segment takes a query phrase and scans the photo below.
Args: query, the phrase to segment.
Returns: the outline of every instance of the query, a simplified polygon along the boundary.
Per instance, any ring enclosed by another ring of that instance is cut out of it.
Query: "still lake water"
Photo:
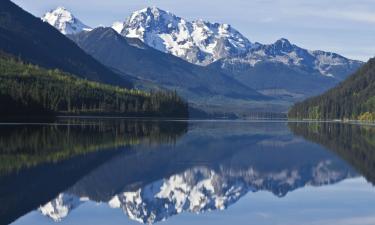
[[[312,225],[375,225],[375,131],[375,127],[333,123],[302,123],[243,121],[170,121],[72,119],[50,124],[0,124],[0,224],[24,225],[29,224],[93,225],[106,224],[163,224],[180,225],[184,224],[221,225],[233,224]]]

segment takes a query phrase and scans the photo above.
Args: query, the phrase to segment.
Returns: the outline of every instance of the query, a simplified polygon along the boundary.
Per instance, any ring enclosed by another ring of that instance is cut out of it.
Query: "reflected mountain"
[[[297,135],[301,136],[306,139],[322,145],[336,154],[345,160],[364,176],[370,182],[375,185],[375,126],[363,126],[350,124],[334,123],[290,123],[289,126],[292,131]]]
[[[66,119],[53,124],[0,124],[0,203],[0,224],[7,224],[44,204],[52,199],[101,165],[121,155],[130,155],[135,154],[133,145],[152,146],[161,144],[172,145],[187,131],[188,123],[181,121],[172,122],[164,121],[132,121],[128,120]]]
[[[224,210],[235,203],[249,192],[268,191],[280,198],[297,189],[309,186],[317,187],[334,184],[345,179],[359,176],[354,169],[339,157],[321,146],[295,136],[289,131],[286,123],[211,122],[191,122],[187,133],[172,145],[162,144],[150,146],[141,144],[133,147],[133,154],[120,154],[101,164],[84,176],[72,186],[47,203],[42,205],[39,210],[42,214],[49,217],[55,221],[60,221],[67,217],[72,210],[77,210],[79,206],[89,201],[108,204],[110,208],[121,208],[130,219],[143,223],[152,224],[166,220],[170,217],[184,212],[201,213],[214,210]]]

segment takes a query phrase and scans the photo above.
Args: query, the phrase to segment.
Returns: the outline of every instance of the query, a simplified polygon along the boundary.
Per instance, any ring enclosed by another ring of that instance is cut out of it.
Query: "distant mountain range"
[[[84,24],[64,8],[60,7],[46,14],[42,19],[54,26],[64,34],[67,34],[87,52],[104,64],[122,73],[131,74],[139,80],[138,85],[143,88],[157,86],[169,89],[175,89],[192,103],[199,105],[210,105],[210,108],[224,108],[225,103],[232,102],[234,107],[230,106],[225,108],[243,108],[247,110],[256,110],[285,112],[288,106],[295,102],[308,97],[322,93],[335,85],[357,70],[363,63],[355,60],[351,60],[337,54],[321,51],[312,51],[301,48],[291,43],[286,39],[281,39],[272,44],[262,44],[248,40],[245,36],[228,24],[212,23],[200,20],[190,22],[169,12],[154,7],[150,7],[134,12],[123,22],[115,22],[111,27],[135,48],[142,49],[149,61],[147,68],[143,68],[143,62],[137,62],[129,58],[138,58],[124,48],[116,49],[108,38],[109,31],[102,29],[91,31],[90,27]],[[118,42],[121,37],[111,33],[112,39]],[[156,53],[147,46],[166,54],[160,54],[155,58]],[[184,63],[170,56],[180,58],[189,63]],[[160,64],[159,58],[164,58],[164,63]],[[249,97],[252,101],[241,101]],[[165,68],[163,73],[159,72],[160,68]],[[97,33],[106,31],[102,36]],[[106,43],[102,41],[105,35]],[[121,55],[127,55],[125,60]],[[224,76],[226,81],[222,81]]]

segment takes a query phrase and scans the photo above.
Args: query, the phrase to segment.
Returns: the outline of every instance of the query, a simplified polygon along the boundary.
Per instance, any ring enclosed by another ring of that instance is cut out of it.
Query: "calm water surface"
[[[0,224],[24,225],[29,224],[73,224],[77,225],[152,224],[180,225],[187,224],[218,225],[222,224],[323,225],[375,225],[375,127],[333,123],[301,123],[245,121],[170,121],[71,119],[51,124],[0,124]]]

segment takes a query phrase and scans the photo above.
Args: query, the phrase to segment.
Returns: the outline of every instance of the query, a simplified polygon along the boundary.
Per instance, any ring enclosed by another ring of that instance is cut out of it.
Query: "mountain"
[[[55,27],[62,33],[66,35],[66,34],[70,34],[79,33],[79,32],[92,30],[93,29],[84,24],[79,20],[72,15],[72,13],[67,10],[63,7],[59,7],[46,13],[42,18],[42,21],[46,22]]]
[[[350,77],[336,87],[319,96],[308,99],[304,102],[298,103],[289,111],[289,118],[308,119],[351,119],[370,120],[375,121],[375,58],[373,58]]]
[[[345,78],[350,74],[356,71],[363,63],[355,60],[351,60],[334,53],[319,51],[310,51],[299,47],[291,43],[286,39],[281,39],[270,45],[259,45],[249,50],[246,55],[222,59],[209,65],[218,69],[223,70],[244,84],[266,94],[273,96],[278,96],[289,95],[293,101],[299,100],[307,97],[319,94],[334,86]]]
[[[191,22],[155,7],[150,7],[134,12],[123,24],[122,35],[131,38],[138,38],[148,45],[163,52],[169,53],[182,58],[189,62],[200,65],[206,65],[221,58],[238,55],[244,53],[253,46],[249,40],[228,24],[211,23],[200,20]]]
[[[280,63],[287,66],[296,67],[303,71],[319,74],[328,77],[332,77],[341,80],[345,78],[345,70],[351,71],[357,68],[364,63],[357,61],[348,59],[335,53],[320,51],[312,51],[304,49],[293,44],[288,40],[284,38],[277,40],[274,44],[264,45],[259,44],[250,50],[245,56],[236,57],[227,59],[223,59],[221,63],[222,67],[229,69],[235,67],[235,64],[242,63],[250,64],[248,65],[254,67],[261,62],[269,62]]]
[[[133,13],[122,25],[117,22],[113,29],[118,30],[122,29],[121,34],[126,37],[138,38],[148,45],[160,51],[172,54],[195,64],[213,67],[226,73],[246,85],[267,95],[282,98],[292,102],[314,95],[319,94],[332,87],[360,67],[363,63],[355,60],[351,60],[334,53],[307,50],[290,43],[287,39],[281,39],[272,44],[267,45],[251,42],[243,35],[228,24],[209,23],[199,20],[190,22],[171,13],[154,7],[149,7]]]
[[[191,102],[197,105],[202,104],[208,105],[221,104],[226,100],[267,100],[271,99],[259,93],[244,85],[220,71],[211,70],[210,68],[192,64],[172,55],[161,52],[147,46],[137,39],[132,39],[126,38],[120,35],[114,30],[110,28],[97,28],[89,32],[84,32],[74,35],[67,35],[89,54],[105,65],[121,73],[128,74],[132,76],[136,79],[135,84],[146,89],[145,84],[149,84],[176,91]],[[241,107],[241,105],[236,106]]]
[[[130,81],[126,78],[113,72],[80,49],[77,45],[67,38],[53,27],[28,13],[10,1],[4,0],[0,2],[0,51],[16,56],[24,61],[50,69],[59,69],[76,75],[85,79],[111,84],[124,87],[133,87]]]
[[[125,44],[112,31],[100,29],[90,32],[84,32],[67,35],[88,53],[104,64],[121,73],[133,75],[139,88],[151,89],[157,87],[176,90],[193,104],[210,111],[234,112],[241,115],[250,111],[285,112],[289,106],[308,97],[320,94],[337,84],[359,68],[363,63],[359,61],[351,60],[334,53],[307,50],[290,43],[287,39],[283,38],[271,44],[252,43],[243,35],[228,24],[209,23],[199,20],[190,22],[169,12],[153,7],[149,7],[135,12],[124,22],[115,22],[111,27],[124,37],[133,50],[128,47],[118,47]],[[159,54],[151,49],[159,50]]]

